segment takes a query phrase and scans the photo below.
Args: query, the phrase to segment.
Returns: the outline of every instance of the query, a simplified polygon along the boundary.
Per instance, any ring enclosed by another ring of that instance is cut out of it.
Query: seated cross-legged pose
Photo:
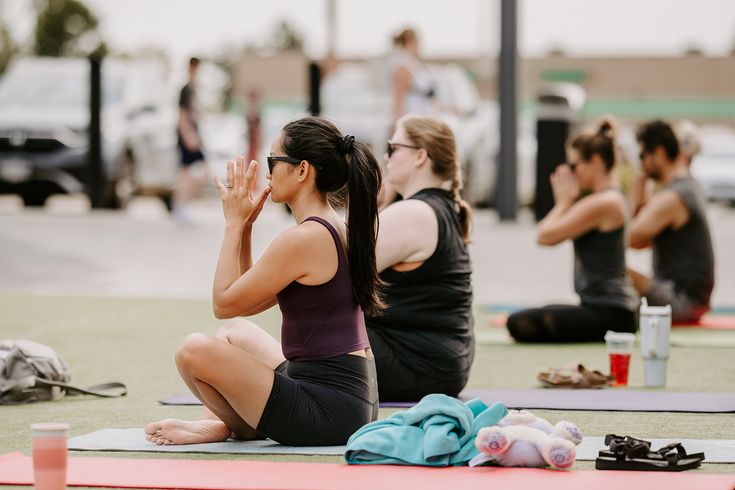
[[[367,146],[341,134],[333,124],[321,118],[308,117],[288,123],[272,145],[268,163],[270,185],[254,196],[254,183],[258,163],[253,161],[247,168],[243,157],[228,164],[226,185],[217,179],[225,217],[225,232],[213,284],[213,307],[216,318],[229,318],[252,315],[278,304],[282,313],[281,345],[252,322],[240,319],[228,323],[217,335],[191,334],[176,353],[177,368],[191,391],[206,406],[203,418],[193,421],[168,419],[146,425],[147,439],[157,444],[185,444],[238,439],[270,438],[287,445],[342,445],[357,428],[376,419],[378,398],[374,360],[366,331],[363,311],[375,315],[383,308],[376,265],[377,196],[381,181],[379,165]],[[297,224],[275,237],[257,262],[251,261],[251,231],[269,193],[274,202],[287,203]],[[345,222],[329,204],[330,194],[345,190],[349,202]]]
[[[641,295],[646,296],[650,305],[672,305],[672,320],[682,322],[695,322],[710,309],[710,301],[715,281],[715,260],[711,236],[706,213],[706,202],[700,186],[689,173],[689,164],[680,154],[680,145],[670,125],[662,121],[652,121],[640,127],[637,134],[640,150],[642,174],[631,191],[631,198],[634,215],[629,238],[631,247],[638,249],[651,247],[653,251],[653,278],[629,269],[633,283]],[[649,197],[646,190],[651,180],[659,185],[659,190]]]
[[[616,161],[613,128],[609,121],[603,120],[595,133],[579,135],[572,139],[568,152],[570,163],[558,166],[550,178],[555,205],[539,224],[537,241],[542,245],[555,245],[570,239],[574,245],[574,284],[581,301],[580,305],[554,305],[520,311],[510,316],[507,321],[508,331],[517,342],[586,342],[603,340],[606,331],[635,332],[638,298],[626,273],[625,258],[625,243],[626,201],[621,192],[615,188],[610,173]]]
[[[379,316],[367,315],[368,336],[375,355],[380,397],[382,401],[415,401],[430,393],[441,393],[456,397],[466,384],[474,354],[472,303],[471,265],[467,247],[471,215],[470,207],[458,196],[461,185],[461,170],[457,162],[455,138],[448,126],[439,120],[425,117],[405,116],[398,120],[392,140],[388,142],[387,165],[387,180],[405,198],[381,210],[376,253],[378,268],[385,283],[386,310]]]

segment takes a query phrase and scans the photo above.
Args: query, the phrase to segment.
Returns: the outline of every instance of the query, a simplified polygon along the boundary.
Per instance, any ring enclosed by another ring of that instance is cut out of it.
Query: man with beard
[[[631,190],[631,203],[634,217],[631,223],[629,241],[632,248],[641,249],[651,246],[653,250],[653,279],[632,270],[628,270],[635,286],[641,296],[646,296],[650,305],[672,305],[672,320],[679,322],[696,322],[709,309],[711,293],[714,285],[714,255],[706,213],[705,200],[698,184],[689,173],[688,167],[680,157],[680,145],[671,126],[664,121],[655,121],[642,125],[637,132],[637,140],[639,144],[642,174]],[[648,199],[646,191],[650,179],[659,189]]]

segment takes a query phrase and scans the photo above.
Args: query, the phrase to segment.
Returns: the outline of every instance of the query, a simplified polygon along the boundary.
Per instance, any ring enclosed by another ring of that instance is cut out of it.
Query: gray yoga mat
[[[656,450],[668,444],[676,442],[681,443],[688,454],[700,452],[704,452],[705,456],[705,463],[735,463],[735,440],[714,440],[692,439],[659,439],[644,437],[639,438],[651,442],[651,449]],[[581,444],[577,446],[577,454],[576,459],[582,461],[588,461],[596,459],[600,450],[607,450],[608,446],[604,444],[604,437],[594,436],[584,437]]]
[[[546,389],[512,390],[469,389],[462,392],[459,398],[466,399],[480,398],[487,403],[501,401],[510,408],[575,410],[624,411],[661,412],[735,413],[735,393],[701,393],[654,391],[642,391],[613,388],[611,389]]]
[[[301,447],[281,445],[271,440],[247,441],[241,441],[229,440],[224,442],[182,445],[156,445],[146,440],[144,430],[139,428],[129,428],[125,429],[104,429],[68,439],[68,449],[80,451],[120,451],[153,452],[202,453],[270,454],[326,455],[343,456],[346,446],[307,446]]]
[[[270,440],[258,441],[236,441],[232,440],[224,442],[186,445],[158,446],[146,441],[143,430],[138,428],[128,429],[104,429],[88,434],[68,439],[68,449],[79,451],[114,451],[204,453],[269,454],[331,455],[340,456],[344,454],[345,446],[307,447],[283,446]],[[652,443],[652,448],[656,449],[673,442],[681,442],[688,453],[704,452],[708,463],[735,463],[735,440],[666,439],[642,438]],[[595,460],[599,451],[608,448],[604,443],[604,437],[591,436],[585,438],[577,448],[577,460]]]
[[[698,328],[676,328],[671,331],[670,340],[672,346],[702,348],[735,348],[735,331],[731,330],[704,329]]]
[[[165,405],[201,405],[201,401],[196,398],[192,393],[188,392],[173,395],[159,400],[159,403]]]
[[[201,405],[201,403],[192,393],[183,393],[170,396],[166,398],[159,400],[159,403],[166,405]],[[416,404],[411,402],[381,402],[379,407],[407,408]]]

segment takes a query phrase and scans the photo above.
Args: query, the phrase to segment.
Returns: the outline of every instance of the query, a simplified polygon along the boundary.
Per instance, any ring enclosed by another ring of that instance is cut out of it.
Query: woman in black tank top
[[[507,327],[512,337],[519,342],[586,342],[603,340],[606,331],[632,332],[636,330],[636,312],[638,300],[626,272],[624,231],[626,218],[625,201],[621,193],[614,189],[610,173],[616,161],[613,128],[611,122],[603,120],[595,133],[577,135],[571,142],[569,150],[569,163],[560,165],[550,177],[555,203],[553,208],[539,224],[538,241],[541,245],[555,245],[569,239],[574,241],[575,257],[575,289],[580,297],[581,305],[553,305],[516,312],[508,318]],[[587,193],[580,197],[580,191]]]
[[[432,392],[456,396],[466,383],[474,355],[472,303],[471,265],[467,248],[470,220],[470,208],[459,196],[461,176],[457,161],[454,135],[445,124],[435,119],[409,116],[400,119],[388,146],[387,179],[405,199],[390,205],[381,212],[377,252],[377,260],[382,279],[387,283],[385,297],[388,308],[380,315],[367,315],[366,319],[371,345],[375,354],[380,396],[383,401],[415,401]]]
[[[382,309],[375,255],[377,219],[377,196],[381,181],[379,165],[367,146],[350,136],[343,136],[333,124],[321,118],[304,118],[287,124],[271,148],[268,164],[269,186],[256,195],[254,189],[257,161],[246,167],[244,156],[227,163],[227,184],[216,179],[223,203],[225,231],[213,285],[213,305],[216,318],[231,318],[254,315],[278,304],[283,313],[282,346],[254,323],[241,319],[230,322],[214,336],[191,334],[176,353],[176,364],[187,386],[205,407],[204,417],[198,421],[166,420],[146,425],[146,439],[157,444],[183,444],[222,441],[228,438],[251,439],[268,437],[285,445],[341,445],[360,427],[376,419],[378,398],[374,361],[365,328],[363,311],[376,315]],[[255,264],[250,250],[252,228],[269,194],[274,202],[287,203],[297,224],[277,236]],[[330,205],[330,194],[344,190],[348,200],[346,224]]]

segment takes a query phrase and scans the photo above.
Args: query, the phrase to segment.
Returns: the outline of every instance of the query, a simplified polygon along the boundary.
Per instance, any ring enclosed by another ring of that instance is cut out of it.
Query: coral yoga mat
[[[735,484],[735,475],[718,474],[610,471],[553,471],[549,470],[481,467],[477,468],[463,467],[435,468],[412,466],[386,466],[279,462],[166,459],[148,459],[81,457],[69,457],[67,486],[135,488],[228,490],[241,489],[255,489],[330,490],[334,489],[419,488],[423,490],[445,490],[449,488],[500,488],[507,490],[537,488],[572,490],[593,488],[597,490],[619,490],[623,488],[664,488],[671,490],[707,489],[712,490],[731,490]],[[15,485],[31,485],[33,481],[32,459],[20,453],[10,453],[0,456],[0,484]]]

